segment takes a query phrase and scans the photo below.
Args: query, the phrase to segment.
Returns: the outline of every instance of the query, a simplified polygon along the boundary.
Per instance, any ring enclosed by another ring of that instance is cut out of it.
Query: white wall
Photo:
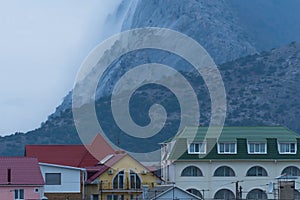
[[[55,166],[51,166],[41,165],[40,163],[40,167],[42,175],[45,182],[45,174],[48,173],[61,173],[61,185],[47,185],[45,184],[44,188],[44,192],[47,193],[79,193],[80,191],[80,187],[81,183],[80,178],[80,173],[81,171],[77,169],[69,169],[61,167]]]
[[[174,164],[175,170],[169,173],[175,173],[174,181],[176,182],[176,185],[186,190],[192,188],[198,189],[199,191],[203,190],[201,189],[210,190],[205,192],[205,198],[213,198],[216,192],[221,189],[230,189],[235,195],[235,184],[231,182],[240,181],[244,181],[238,184],[243,187],[243,192],[249,192],[253,189],[260,189],[265,191],[268,193],[268,184],[271,182],[277,183],[276,177],[280,176],[283,169],[288,166],[300,166],[300,161],[262,161],[264,160],[256,161],[250,161],[188,161],[182,162],[177,160]],[[186,167],[191,165],[196,166],[200,168],[203,174],[203,177],[181,177],[181,171]],[[235,171],[236,177],[214,177],[213,174],[215,170],[219,167],[225,165],[230,167]],[[257,176],[253,177],[246,177],[247,170],[253,166],[260,166],[266,169],[268,176],[261,177]],[[274,194],[268,194],[268,199],[269,198],[274,198]],[[300,185],[296,183],[295,189],[300,189]],[[246,198],[247,193],[243,193],[243,198]]]
[[[167,200],[171,200],[175,199],[186,200],[184,199],[188,200],[197,199],[193,197],[193,196],[186,193],[176,188],[173,191],[173,189],[168,192],[167,192],[164,194],[163,194],[156,199]]]

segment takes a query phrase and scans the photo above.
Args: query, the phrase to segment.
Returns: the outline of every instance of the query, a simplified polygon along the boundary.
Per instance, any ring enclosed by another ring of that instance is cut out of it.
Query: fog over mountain
[[[123,31],[143,27],[156,27],[169,28],[184,33],[199,42],[208,52],[218,65],[224,82],[227,95],[228,111],[225,125],[282,125],[300,133],[300,127],[297,121],[300,116],[300,92],[298,87],[300,78],[300,43],[292,41],[300,41],[300,25],[298,21],[300,14],[297,10],[300,6],[300,1],[295,0],[285,1],[263,1],[257,0],[249,1],[189,0],[185,1],[179,0],[155,0],[151,1],[143,0],[129,2],[124,0],[114,14],[107,18],[107,25],[115,24],[115,29],[107,30],[109,35],[118,31],[118,29]],[[0,138],[1,145],[0,154],[20,154],[21,150],[11,151],[17,145],[19,150],[26,143],[80,143],[73,121],[71,109],[71,91],[65,98],[62,104],[57,107],[56,112],[50,115],[47,121],[42,123],[41,127],[26,134],[20,133],[10,136]],[[103,107],[107,102],[116,81],[135,64],[141,64],[149,62],[156,62],[168,65],[181,70],[185,77],[200,91],[206,90],[198,75],[193,73],[183,61],[168,52],[150,51],[135,52],[119,59],[105,74],[101,81],[104,84],[98,86],[96,108],[99,119],[104,115],[109,116],[110,112]],[[147,110],[146,106],[156,103],[165,103],[172,106],[168,107],[172,120],[178,120],[179,116],[175,113],[176,101],[168,101],[172,94],[167,93],[161,94],[157,88],[146,88],[133,102],[133,111]],[[201,109],[201,124],[208,125],[210,116],[210,103],[209,96],[198,93]],[[116,141],[118,130],[108,119],[106,128],[113,132],[111,139]],[[133,146],[133,148],[140,148],[131,143],[127,137],[122,138],[121,147]],[[142,119],[141,113],[133,114],[133,118],[138,120],[142,124],[147,124],[147,119]]]

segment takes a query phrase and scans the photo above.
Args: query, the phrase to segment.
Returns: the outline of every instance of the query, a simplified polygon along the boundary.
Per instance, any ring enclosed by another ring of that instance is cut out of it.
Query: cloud
[[[0,2],[0,24],[1,28],[0,37],[0,118],[0,135],[9,134],[18,131],[27,131],[39,127],[40,123],[46,119],[48,115],[52,113],[61,102],[63,98],[72,87],[76,73],[81,63],[92,48],[100,42],[104,22],[107,15],[115,9],[121,0],[110,0],[104,1],[92,0],[88,1],[70,0],[63,1],[59,0],[49,0],[45,1],[33,0],[8,0]]]

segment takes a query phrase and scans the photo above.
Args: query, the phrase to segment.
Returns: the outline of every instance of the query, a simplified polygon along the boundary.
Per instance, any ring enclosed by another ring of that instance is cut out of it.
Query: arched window
[[[255,167],[251,167],[247,172],[246,176],[268,176],[267,172],[263,167],[257,166],[253,166]]]
[[[196,189],[190,188],[192,189],[187,189],[188,192],[193,194],[201,198],[202,200],[202,195],[200,191]]]
[[[233,192],[227,189],[222,189],[218,191],[217,191],[215,195],[214,194],[214,199],[230,200],[235,199],[235,196]]]
[[[130,170],[130,188],[133,189],[137,189],[141,188],[141,180],[140,178],[134,171]]]
[[[181,176],[203,176],[202,172],[201,171],[198,167],[194,166],[189,166],[187,167],[182,171]]]
[[[246,199],[253,199],[257,200],[257,199],[261,200],[263,199],[267,199],[267,195],[266,192],[262,191],[264,190],[258,189],[254,189],[252,190],[247,194]]]
[[[124,171],[121,171],[114,177],[113,182],[113,188],[116,189],[124,189],[124,175],[125,177]]]
[[[231,168],[227,166],[222,166],[217,169],[216,170],[214,173],[214,176],[235,176],[235,173],[232,168]]]
[[[300,176],[300,172],[299,168],[298,168],[294,166],[288,166],[290,167],[286,167],[282,172],[281,175],[294,176]]]

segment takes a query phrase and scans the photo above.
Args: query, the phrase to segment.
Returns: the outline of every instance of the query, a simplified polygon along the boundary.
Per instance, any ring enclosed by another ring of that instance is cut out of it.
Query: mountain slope
[[[117,27],[122,26],[122,30],[152,26],[171,28],[186,34],[199,42],[211,55],[219,65],[226,88],[228,103],[227,125],[272,125],[277,124],[284,125],[300,133],[300,128],[296,121],[299,117],[299,43],[293,43],[287,46],[270,51],[267,50],[275,47],[282,46],[292,41],[300,41],[300,12],[298,12],[300,1],[296,0],[282,1],[277,0],[271,1],[262,1],[258,0],[246,1],[235,0],[227,1],[213,0],[209,1],[203,0],[186,0],[183,4],[181,0],[137,0],[130,3],[124,0],[114,15],[110,16],[107,23],[115,22]],[[29,143],[55,143],[59,144],[66,143],[81,143],[73,123],[71,109],[71,101],[72,93],[70,92],[65,98],[63,102],[41,127],[25,134],[20,133],[0,138],[0,155],[22,155],[24,144]],[[98,100],[96,104],[99,117],[109,112],[102,106],[108,102],[107,98],[112,90],[112,86],[109,81],[117,81],[122,73],[132,64],[140,64],[151,61],[173,66],[180,66],[182,62],[170,54],[156,52],[156,56],[149,55],[144,56],[145,51],[138,54],[133,54],[119,60],[123,65],[112,66],[106,74],[104,87],[98,87]],[[138,91],[135,95],[136,101],[132,102],[138,113],[132,117],[139,123],[143,125],[150,121],[147,117],[143,118],[148,106],[155,102],[165,104],[170,112],[170,117],[173,121],[178,119],[176,100],[169,100],[173,95],[166,90],[162,96],[159,88],[146,88],[142,91]],[[182,73],[193,85],[200,84],[197,90],[201,108],[201,124],[208,124],[210,115],[210,100],[205,86],[198,75],[194,74],[184,69]],[[107,126],[111,131],[115,131],[111,139],[117,141],[119,130],[114,126]],[[126,137],[121,145],[131,146]],[[255,54],[263,50],[269,51],[260,54]],[[252,56],[242,57],[251,54]],[[115,29],[110,31],[115,33]]]
[[[204,0],[187,0],[182,3],[182,0],[152,0],[154,1],[140,0],[134,1],[130,3],[124,0],[120,5],[115,14],[108,18],[108,23],[116,23],[116,27],[122,26],[122,31],[134,28],[139,28],[152,26],[170,28],[181,32],[191,37],[197,41],[205,48],[215,61],[218,64],[230,61],[240,57],[282,46],[294,41],[300,41],[300,24],[298,20],[300,16],[298,9],[300,6],[300,1],[296,0],[282,1],[278,0],[272,1],[262,1],[258,0],[248,1],[233,0],[229,1],[212,0],[208,1]],[[65,97],[63,103],[56,109],[58,110],[52,115],[57,116],[64,110],[71,108],[71,93]],[[118,71],[121,69],[117,66],[111,68],[104,79],[119,79]],[[98,96],[105,95],[111,92],[112,87],[104,88],[99,87]],[[177,64],[176,61],[169,59],[167,64],[173,66]],[[155,58],[161,62],[164,58]],[[143,60],[150,60],[148,57]],[[119,22],[123,21],[121,26]],[[106,86],[109,84],[102,84]]]
[[[284,125],[300,134],[300,127],[298,120],[300,117],[300,54],[300,43],[295,42],[286,46],[256,55],[248,56],[220,65],[219,68],[223,78],[227,95],[228,110],[226,122],[226,125]],[[71,110],[68,109],[58,116],[51,118],[38,129],[25,134],[20,133],[13,135],[0,138],[0,155],[19,155],[23,154],[25,144],[48,143],[81,143],[74,127]],[[149,122],[146,113],[148,106],[154,103],[160,103],[164,105],[170,114],[170,119],[176,129],[176,121],[180,118],[176,111],[178,108],[177,103],[170,92],[166,92],[162,93],[160,89],[156,87],[146,87],[134,94],[133,109],[133,118],[138,123],[144,125]],[[203,95],[203,91],[205,91],[205,85],[199,79],[199,75],[189,72],[183,72],[192,85],[201,84],[197,90],[201,111],[201,116],[200,123],[204,125],[208,125],[210,114],[210,102],[207,93]],[[121,147],[134,150],[141,149],[148,150],[146,144],[134,145],[125,137],[119,135],[118,128],[111,124],[104,123],[104,127],[108,127],[112,133],[110,139],[114,141],[121,139]],[[100,120],[103,117],[109,122],[109,109],[104,105],[109,102],[109,98],[100,98],[96,103],[97,113]]]

